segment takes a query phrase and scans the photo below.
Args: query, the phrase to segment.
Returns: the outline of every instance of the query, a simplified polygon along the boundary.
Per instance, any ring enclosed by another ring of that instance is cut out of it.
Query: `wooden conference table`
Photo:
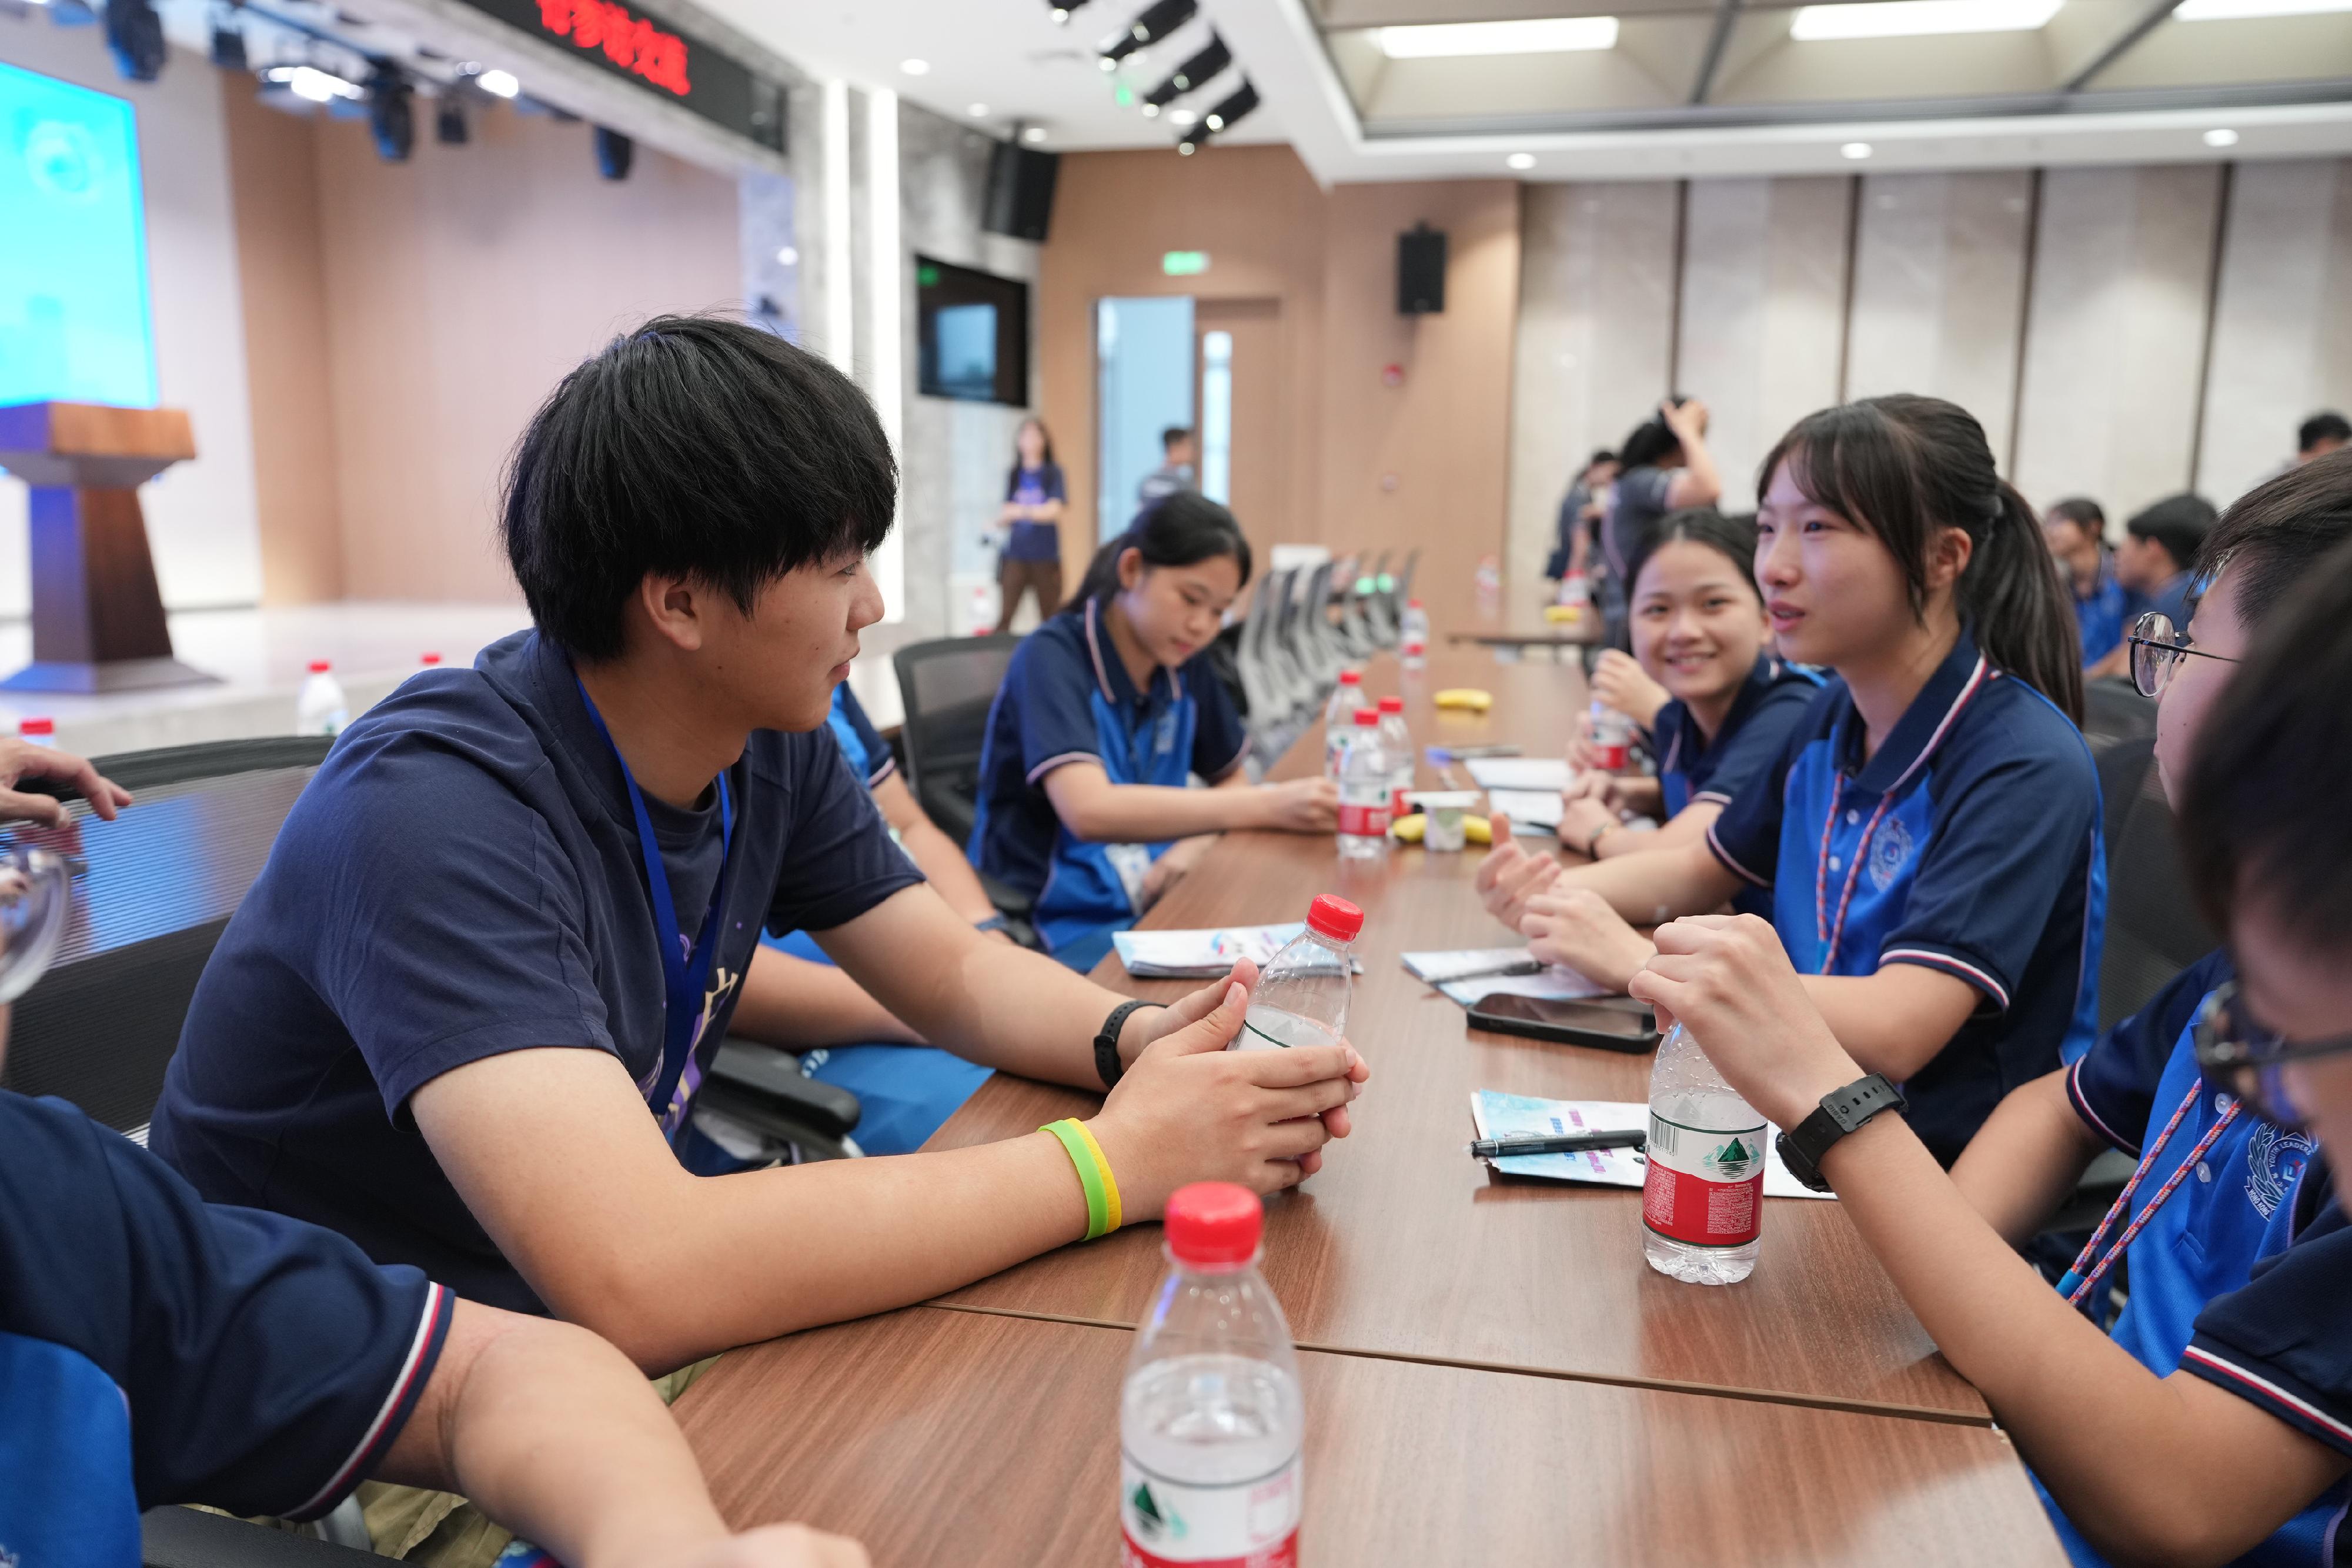
[[[1315,893],[1338,891],[1367,914],[1349,1033],[1374,1073],[1322,1173],[1268,1204],[1264,1269],[1300,1344],[1309,1411],[1307,1561],[1322,1563],[1473,1562],[1497,1548],[1581,1563],[2063,1562],[2023,1471],[1978,1393],[1944,1363],[1833,1202],[1772,1200],[1756,1274],[1727,1290],[1685,1286],[1653,1272],[1641,1257],[1638,1192],[1504,1179],[1465,1156],[1471,1092],[1484,1087],[1558,1098],[1644,1100],[1650,1059],[1468,1031],[1463,1010],[1402,971],[1400,952],[1506,943],[1470,888],[1479,856],[1399,849],[1371,866],[1340,865],[1328,837],[1229,834],[1142,924],[1184,927],[1299,919]],[[680,1402],[679,1414],[730,1520],[799,1519],[860,1535],[882,1563],[1107,1563],[1115,1558],[1116,1411],[1129,1335],[1163,1268],[1159,1227],[1147,1224],[1034,1260],[929,1304],[731,1354]],[[1440,648],[1422,673],[1380,659],[1365,674],[1372,695],[1402,690],[1418,744],[1517,741],[1532,756],[1556,753],[1584,698],[1577,671]],[[998,1075],[931,1140],[937,1149],[1019,1135],[1063,1114],[1088,1114],[1099,1097]],[[1496,699],[1486,716],[1434,711],[1429,692],[1478,685]],[[1187,985],[1129,981],[1115,956],[1096,976],[1113,988],[1166,999]],[[1311,733],[1275,771],[1288,777],[1320,764]]]

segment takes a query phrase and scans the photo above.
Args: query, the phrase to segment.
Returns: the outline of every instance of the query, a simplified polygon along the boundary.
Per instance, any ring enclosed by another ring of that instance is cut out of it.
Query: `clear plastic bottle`
[[[1313,899],[1305,928],[1268,962],[1253,994],[1244,1027],[1228,1049],[1260,1050],[1336,1043],[1343,1039],[1352,985],[1352,942],[1360,932],[1364,917],[1358,905],[1332,894],[1323,894]]]
[[[19,737],[29,743],[52,747],[56,745],[54,719],[44,716],[28,716],[19,720],[18,730]]]
[[[1390,817],[1391,771],[1378,729],[1379,714],[1373,707],[1358,708],[1339,767],[1337,835],[1340,860],[1379,860],[1385,852]]]
[[[1752,1273],[1759,1253],[1768,1130],[1764,1120],[1723,1080],[1687,1030],[1677,1024],[1659,1045],[1653,1074],[1643,1214],[1644,1255],[1652,1268],[1683,1282],[1714,1285],[1738,1283]]]
[[[1408,669],[1420,669],[1426,666],[1430,623],[1426,612],[1418,597],[1408,600],[1399,622],[1400,636],[1399,650],[1402,664]]]
[[[309,674],[298,695],[295,734],[301,736],[338,736],[348,725],[351,718],[347,695],[331,674],[329,660],[312,660],[309,664]]]
[[[1382,696],[1378,703],[1379,720],[1378,728],[1391,779],[1390,807],[1391,821],[1406,813],[1405,794],[1412,790],[1415,784],[1413,742],[1403,716],[1405,704],[1401,696]]]
[[[1122,1568],[1202,1563],[1296,1568],[1303,1490],[1304,1406],[1296,1358],[1286,1318],[1256,1266],[1264,1215],[1260,1200],[1244,1187],[1225,1183],[1196,1183],[1173,1193],[1165,1210],[1166,1251],[1171,1265],[1135,1337],[1120,1405]]]
[[[1589,733],[1594,751],[1593,767],[1606,772],[1620,774],[1631,765],[1631,746],[1633,726],[1630,717],[1596,697],[1591,701],[1588,717]]]
[[[1350,737],[1353,714],[1362,702],[1360,672],[1353,669],[1342,669],[1325,711],[1325,776],[1336,781],[1339,775],[1341,755]]]

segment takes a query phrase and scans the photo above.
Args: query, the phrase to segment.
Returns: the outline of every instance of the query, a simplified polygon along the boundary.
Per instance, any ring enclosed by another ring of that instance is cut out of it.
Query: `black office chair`
[[[2085,682],[2085,708],[2083,731],[2095,758],[2121,742],[2152,738],[2156,729],[2156,702],[2141,695],[2128,679],[2106,678]]]
[[[1007,635],[940,639],[908,645],[892,656],[905,709],[899,734],[909,786],[928,816],[958,844],[968,846],[977,814],[981,760],[990,712],[1019,641]],[[1024,946],[1038,945],[1028,918],[1034,900],[982,872],[980,879],[993,905],[1006,917],[1008,933]]]

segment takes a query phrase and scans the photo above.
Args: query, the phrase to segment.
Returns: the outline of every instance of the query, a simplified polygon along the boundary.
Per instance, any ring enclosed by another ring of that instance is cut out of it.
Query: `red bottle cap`
[[[1360,685],[1361,680],[1360,672],[1353,669],[1343,669],[1338,678],[1339,685]]]
[[[1396,695],[1391,695],[1379,698],[1379,711],[1383,714],[1402,714],[1404,706],[1402,697]]]
[[[310,674],[319,674],[327,673],[331,668],[331,662],[323,659],[315,659],[309,662],[308,669]]]
[[[1351,942],[1360,935],[1363,922],[1363,915],[1360,908],[1348,901],[1332,894],[1321,894],[1312,901],[1307,925],[1317,933],[1340,942]]]
[[[1408,607],[1418,609],[1423,607],[1423,601],[1417,598],[1410,598],[1407,601]]]
[[[425,652],[421,656],[421,664],[425,666],[438,666],[442,662],[442,655],[436,652]]]
[[[54,719],[47,717],[24,717],[19,724],[20,736],[52,736],[55,732]]]
[[[1360,707],[1355,712],[1353,722],[1357,727],[1371,727],[1377,725],[1379,718],[1378,710],[1369,707]]]
[[[1179,1263],[1198,1267],[1225,1267],[1249,1263],[1256,1252],[1263,1228],[1263,1207],[1258,1197],[1247,1188],[1226,1182],[1197,1182],[1179,1188],[1169,1199],[1164,1211],[1164,1228],[1169,1249]]]

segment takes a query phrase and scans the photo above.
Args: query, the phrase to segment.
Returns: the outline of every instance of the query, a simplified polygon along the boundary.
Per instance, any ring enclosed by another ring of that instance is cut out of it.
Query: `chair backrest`
[[[2153,738],[2114,742],[2098,758],[2108,872],[2106,918],[2100,972],[2099,1016],[2102,1031],[2142,1008],[2181,970],[2220,944],[2189,894],[2170,812],[2153,758]]]
[[[2083,731],[2095,757],[2121,742],[2152,737],[2156,730],[2156,702],[2142,695],[2128,680],[2104,678],[2085,683],[2085,708]]]
[[[286,816],[330,748],[324,737],[220,742],[97,758],[100,770],[137,795],[137,804],[109,824],[77,804],[67,830],[17,829],[9,835],[69,850],[83,860],[69,925],[49,970],[16,1005],[3,1083],[23,1093],[63,1097],[110,1127],[142,1137],[158,1095],[195,986],[218,937],[262,869]]]
[[[959,845],[968,841],[976,813],[980,761],[990,710],[1019,641],[1008,635],[940,639],[903,646],[892,657],[905,707],[901,736],[911,789],[929,817]]]

